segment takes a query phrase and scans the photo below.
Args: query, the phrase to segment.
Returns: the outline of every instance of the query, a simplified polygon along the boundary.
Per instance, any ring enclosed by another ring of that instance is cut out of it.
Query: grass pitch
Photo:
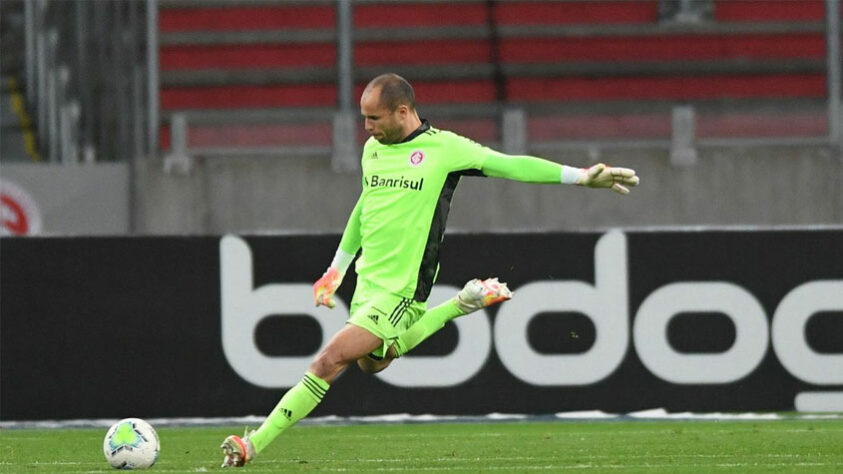
[[[315,471],[340,472],[558,472],[579,471],[602,472],[777,472],[843,472],[843,419],[744,422],[688,421],[652,422],[644,421],[516,423],[418,424],[327,426],[298,426],[281,436],[251,464],[239,472],[254,473]],[[106,429],[59,429],[47,430],[5,429],[0,434],[0,472],[86,473],[113,472],[104,459],[101,448]],[[162,446],[160,456],[150,472],[206,472],[218,470],[222,457],[218,446],[224,437],[243,428],[220,427],[206,428],[180,428],[160,427],[158,431]]]

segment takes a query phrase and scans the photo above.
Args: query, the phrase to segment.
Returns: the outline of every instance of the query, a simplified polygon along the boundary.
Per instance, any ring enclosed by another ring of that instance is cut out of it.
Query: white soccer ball
[[[157,460],[160,448],[160,443],[156,432],[150,424],[140,418],[126,418],[111,426],[106,434],[103,444],[103,451],[106,459],[111,466],[117,469],[145,469],[151,467]]]

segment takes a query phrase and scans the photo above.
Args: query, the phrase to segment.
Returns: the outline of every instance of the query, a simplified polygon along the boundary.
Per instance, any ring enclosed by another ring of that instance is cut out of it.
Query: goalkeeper
[[[640,181],[632,169],[613,168],[600,164],[584,169],[562,165],[540,158],[502,154],[454,133],[436,129],[417,115],[413,89],[407,81],[395,74],[384,74],[372,80],[363,91],[360,103],[366,131],[372,136],[364,145],[362,156],[362,192],[351,214],[332,263],[325,273],[314,285],[315,304],[334,307],[333,296],[355,256],[362,250],[356,264],[357,284],[351,304],[348,322],[315,358],[300,382],[288,391],[258,429],[241,438],[235,435],[227,437],[222,445],[225,457],[222,467],[246,465],[281,433],[309,414],[320,402],[337,376],[355,360],[363,371],[373,373],[382,370],[394,359],[408,352],[452,319],[511,298],[512,292],[495,278],[469,281],[455,297],[427,311],[426,302],[438,273],[440,248],[453,193],[462,176],[486,176],[534,183],[571,184],[597,188],[608,188],[625,195]]]

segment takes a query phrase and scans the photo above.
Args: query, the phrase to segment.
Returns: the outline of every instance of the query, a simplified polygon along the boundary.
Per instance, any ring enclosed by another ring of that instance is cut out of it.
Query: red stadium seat
[[[705,102],[821,99],[826,95],[824,1],[715,0],[711,21],[683,24],[659,21],[659,0],[617,1],[504,1],[384,2],[354,4],[354,47],[357,93],[371,75],[396,70],[413,82],[421,104],[496,104],[501,99],[520,106],[548,108],[548,104],[596,103]],[[236,111],[272,108],[333,107],[336,103],[335,3],[330,1],[268,3],[241,1],[232,6],[210,1],[164,0],[159,14],[161,86],[160,97],[164,114],[194,110]],[[619,114],[608,118],[585,114],[530,118],[530,137],[541,138],[584,136],[587,130],[606,136],[663,136],[670,129],[662,106],[658,113]],[[223,135],[233,143],[256,143],[276,132],[282,138],[301,136],[301,142],[326,139],[324,125],[285,130],[269,125],[254,131],[223,134],[192,132],[191,139],[212,143]],[[731,120],[720,117],[701,119],[700,134],[731,128],[763,133],[781,128],[773,125],[759,131],[748,123],[751,112]],[[483,137],[496,138],[496,122],[485,118],[463,119],[448,122]],[[818,129],[818,115],[800,109],[797,129]]]

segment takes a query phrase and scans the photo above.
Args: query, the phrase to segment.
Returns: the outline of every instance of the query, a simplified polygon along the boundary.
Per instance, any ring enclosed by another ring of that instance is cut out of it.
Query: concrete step
[[[203,112],[188,110],[174,111],[164,117],[166,122],[173,112],[187,115],[189,147],[201,149],[316,147],[330,145],[332,108],[311,110],[305,115],[303,108],[250,110],[218,110]],[[544,104],[527,106],[527,133],[531,141],[540,142],[603,140],[670,140],[673,102],[628,102],[615,104],[593,103],[559,106]],[[722,102],[694,102],[696,134],[699,139],[749,137],[820,137],[827,133],[827,108],[823,100],[793,101],[774,101],[750,100]],[[420,114],[438,128],[452,130],[485,143],[499,141],[498,108],[488,106],[472,106],[468,107],[419,105]],[[164,126],[161,135],[164,148],[169,147],[169,128]],[[361,125],[357,132],[357,139],[361,144],[368,137]]]

